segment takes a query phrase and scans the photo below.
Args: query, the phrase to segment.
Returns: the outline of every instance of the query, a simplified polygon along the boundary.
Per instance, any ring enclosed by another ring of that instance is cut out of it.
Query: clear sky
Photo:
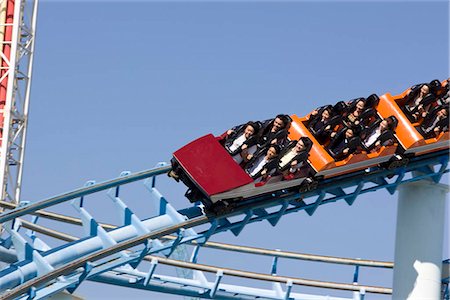
[[[159,161],[169,161],[172,152],[194,139],[208,133],[219,134],[233,126],[251,120],[263,120],[280,113],[304,115],[319,105],[386,92],[396,94],[417,83],[447,78],[449,73],[449,5],[447,1],[379,1],[369,2],[347,1],[255,1],[207,2],[175,1],[103,1],[93,2],[41,1],[39,10],[28,138],[24,176],[23,200],[35,201],[79,187],[91,178],[100,181],[116,177],[124,170],[136,171],[151,168]],[[362,196],[350,207],[343,202],[322,207],[311,217],[302,212],[284,217],[276,227],[263,223],[247,226],[238,238],[229,233],[214,236],[215,241],[316,254],[393,261],[397,196],[381,191]],[[279,274],[323,280],[351,282],[353,268],[296,263],[281,261]],[[137,299],[152,298],[173,299],[177,297],[86,283],[77,292],[89,299],[119,299],[132,295]],[[217,252],[205,252],[198,262],[263,272],[270,272],[270,259],[255,261],[226,253],[217,261]],[[182,197],[185,187],[162,177],[159,189],[176,208],[183,208],[191,205]],[[99,221],[115,221],[106,196],[87,204]],[[360,277],[361,284],[391,286],[391,272],[372,273],[362,269]],[[135,208],[142,219],[148,216],[149,199],[124,197]],[[294,288],[296,292],[312,292],[351,297],[350,293]],[[447,237],[444,257],[449,258]]]

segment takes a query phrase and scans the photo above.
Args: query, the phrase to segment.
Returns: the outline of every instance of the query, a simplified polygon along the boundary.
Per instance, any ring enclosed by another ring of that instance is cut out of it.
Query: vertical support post
[[[216,293],[219,287],[220,282],[223,276],[223,270],[218,270],[216,273],[216,279],[213,287],[210,291],[210,295],[209,293],[210,298],[215,298]]]
[[[359,271],[359,267],[361,266],[357,265],[356,264],[353,278],[353,284],[358,284]]]
[[[407,299],[411,300],[426,299],[439,299],[441,290],[441,267],[442,263],[446,196],[449,186],[441,184],[435,184],[430,181],[421,180],[421,181],[409,183],[399,186],[399,193],[395,249],[395,261],[393,281],[393,299]]]

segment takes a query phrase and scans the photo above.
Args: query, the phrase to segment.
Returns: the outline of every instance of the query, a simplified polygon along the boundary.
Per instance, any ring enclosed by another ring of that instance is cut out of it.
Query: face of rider
[[[328,109],[325,109],[322,113],[322,119],[326,120],[327,119],[330,117],[330,113]]]
[[[279,118],[275,118],[271,131],[274,132],[276,132],[282,129],[285,125],[283,121]]]
[[[420,90],[421,94],[424,95],[428,94],[429,92],[429,87],[427,85],[423,85]]]
[[[347,129],[345,133],[345,137],[348,139],[352,138],[354,135],[354,133],[352,129]]]
[[[275,148],[274,147],[270,147],[267,152],[266,157],[266,158],[270,160],[271,159],[275,158],[277,156],[277,152]]]
[[[438,111],[437,115],[439,118],[443,118],[447,116],[447,114],[448,114],[446,109],[442,109]]]
[[[387,120],[383,120],[380,124],[380,127],[379,127],[381,131],[384,131],[388,129],[388,122]]]
[[[303,141],[301,140],[299,140],[295,146],[295,150],[298,152],[300,152],[305,149],[305,146]]]
[[[253,135],[255,131],[253,127],[250,125],[249,125],[245,128],[244,133],[244,134],[247,139]]]
[[[356,105],[356,110],[359,112],[361,112],[364,108],[365,105],[363,101],[358,101]]]

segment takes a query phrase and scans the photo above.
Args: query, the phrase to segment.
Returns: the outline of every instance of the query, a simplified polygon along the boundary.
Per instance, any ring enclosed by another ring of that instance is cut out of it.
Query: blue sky
[[[219,134],[232,126],[251,120],[267,119],[279,113],[305,115],[317,106],[376,93],[399,93],[415,83],[447,78],[449,73],[449,2],[358,1],[306,2],[299,1],[165,2],[141,1],[131,2],[105,1],[91,2],[41,1],[39,10],[31,106],[24,178],[23,199],[34,201],[82,186],[89,179],[100,181],[115,177],[123,170],[137,171],[153,167],[158,161],[169,161],[172,152],[190,141],[207,133]],[[311,218],[304,213],[287,216],[274,228],[264,223],[249,226],[237,238],[228,233],[213,237],[216,241],[301,252],[392,261],[394,253],[396,197],[382,191],[363,196],[350,208],[342,202],[322,207]],[[351,281],[353,269],[328,269],[308,264],[295,267],[283,263],[279,273],[324,280]],[[80,288],[79,294],[89,299],[120,298],[132,294],[137,298],[164,296],[88,283]],[[183,197],[184,186],[163,178],[160,182],[161,191],[178,209],[190,205]],[[362,270],[361,283],[391,286],[391,273],[371,274]],[[113,220],[113,212],[103,209],[106,198],[90,204],[99,220]],[[221,262],[222,266],[246,268],[238,259],[226,256]],[[146,199],[132,200],[143,219],[147,208]],[[207,253],[199,262],[215,264],[214,256]],[[259,269],[260,262],[256,261],[247,267]],[[263,271],[268,272],[271,265],[268,261]],[[163,299],[176,299],[173,295]]]

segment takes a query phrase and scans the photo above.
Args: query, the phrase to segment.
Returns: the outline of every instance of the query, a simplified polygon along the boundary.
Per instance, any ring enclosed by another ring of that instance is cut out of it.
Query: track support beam
[[[393,283],[393,300],[407,299],[411,300],[440,299],[441,285],[441,268],[442,264],[446,195],[448,191],[448,186],[424,180],[399,186],[399,199],[398,204],[394,270]]]

